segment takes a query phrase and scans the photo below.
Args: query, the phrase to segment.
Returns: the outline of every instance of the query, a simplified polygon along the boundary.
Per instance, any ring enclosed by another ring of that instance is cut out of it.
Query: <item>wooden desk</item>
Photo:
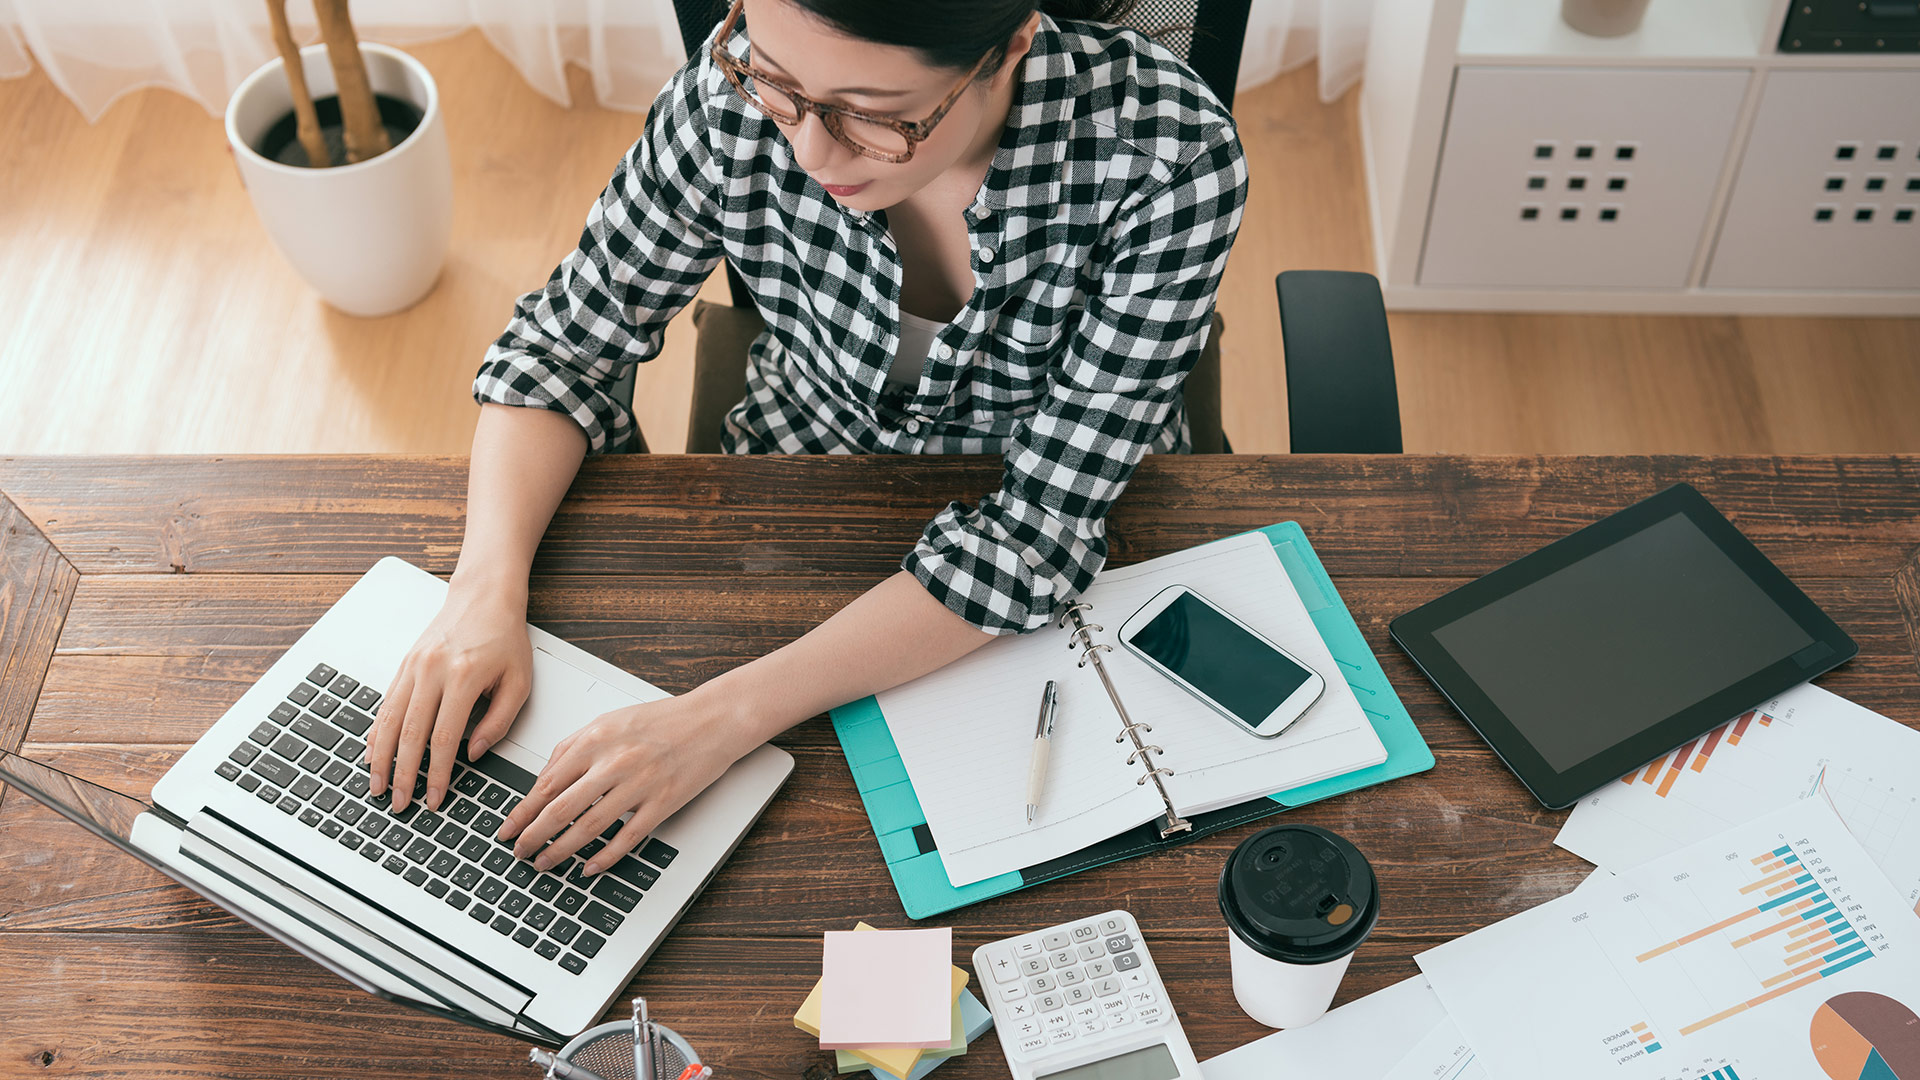
[[[1121,565],[1289,517],[1303,525],[1438,758],[1434,771],[1302,809],[1293,815],[1356,839],[1380,871],[1385,914],[1342,985],[1342,1003],[1414,973],[1412,954],[1570,890],[1588,867],[1550,844],[1564,815],[1540,809],[1386,637],[1389,618],[1677,480],[1695,484],[1859,641],[1862,654],[1822,684],[1913,726],[1920,722],[1920,458],[1221,458],[1149,458],[1111,518],[1112,562]],[[395,554],[443,575],[453,568],[462,531],[463,458],[0,459],[0,744],[141,797],[179,754],[376,558]],[[0,1075],[529,1076],[521,1046],[370,999],[16,794],[0,801]],[[996,486],[997,459],[628,457],[591,461],[556,517],[533,571],[531,620],[677,693],[798,636],[888,573],[938,508]],[[635,983],[728,1077],[830,1077],[834,1062],[789,1022],[819,970],[820,932],[865,918],[885,927],[906,925],[828,722],[821,717],[776,740],[799,760],[795,777]],[[1208,1058],[1263,1033],[1234,1006],[1214,888],[1222,858],[1250,825],[1151,858],[1122,863],[951,913],[958,960],[984,940],[1114,906],[1130,908],[1146,929],[1197,1054]],[[938,1074],[948,1080],[1005,1074],[991,1038]]]

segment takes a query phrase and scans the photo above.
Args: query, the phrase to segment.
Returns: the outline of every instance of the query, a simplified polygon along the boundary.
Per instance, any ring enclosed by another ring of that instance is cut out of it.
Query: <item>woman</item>
[[[1000,635],[1037,630],[1090,581],[1105,559],[1104,517],[1144,452],[1187,449],[1180,385],[1204,346],[1220,278],[1241,217],[1247,176],[1231,117],[1189,67],[1135,32],[1073,19],[1118,17],[1117,0],[737,0],[725,23],[657,98],[644,131],[591,211],[579,246],[517,310],[474,382],[482,410],[473,445],[465,541],[445,606],[400,666],[369,744],[373,789],[407,805],[425,754],[427,806],[438,809],[475,702],[490,700],[468,741],[473,756],[500,739],[530,692],[531,650],[523,627],[534,548],[585,455],[623,445],[634,421],[608,393],[627,365],[658,355],[663,329],[725,255],[741,272],[769,329],[751,350],[747,398],[728,414],[724,443],[730,452],[1004,453],[1006,473],[996,494],[940,512],[894,574],[796,641],[678,697],[606,713],[558,746],[536,785],[499,831],[546,870],[632,809],[634,817],[584,867],[597,874],[754,747],[799,721],[942,667]]]

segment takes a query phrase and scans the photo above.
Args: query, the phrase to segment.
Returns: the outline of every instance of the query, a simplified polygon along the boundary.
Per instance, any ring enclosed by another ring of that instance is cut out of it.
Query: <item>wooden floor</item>
[[[476,33],[412,48],[440,80],[454,162],[456,199],[452,253],[438,288],[413,310],[374,321],[343,316],[323,306],[271,248],[229,160],[220,121],[183,97],[157,90],[128,94],[91,127],[39,72],[0,85],[0,289],[11,310],[0,330],[0,452],[464,452],[476,414],[467,384],[518,294],[539,284],[576,240],[588,206],[640,129],[642,116],[583,105],[566,111],[534,93]],[[1482,453],[1795,453],[1920,451],[1920,319],[1854,319],[1398,314],[1391,318],[1408,450]],[[1286,450],[1284,385],[1272,276],[1288,268],[1372,269],[1353,94],[1324,107],[1308,69],[1240,95],[1236,109],[1253,176],[1251,202],[1221,294],[1226,428],[1239,451]],[[692,326],[676,322],[664,355],[641,372],[640,421],[656,449],[684,445]],[[592,101],[590,85],[575,71],[575,101]],[[716,277],[705,295],[724,300],[724,281]]]

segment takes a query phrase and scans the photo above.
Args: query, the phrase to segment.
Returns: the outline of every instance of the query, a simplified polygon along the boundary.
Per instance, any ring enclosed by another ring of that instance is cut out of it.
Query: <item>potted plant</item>
[[[423,65],[403,52],[382,45],[357,43],[346,0],[313,0],[323,41],[299,50],[295,45],[281,0],[266,0],[280,56],[251,74],[234,93],[225,111],[226,134],[250,199],[277,248],[330,305],[355,316],[385,315],[411,306],[431,290],[445,259],[451,228],[451,169],[437,86]]]

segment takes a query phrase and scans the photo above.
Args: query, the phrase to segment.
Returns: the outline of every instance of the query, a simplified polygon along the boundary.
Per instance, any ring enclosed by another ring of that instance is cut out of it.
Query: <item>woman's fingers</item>
[[[622,857],[630,853],[655,830],[666,815],[662,812],[665,808],[659,799],[648,799],[635,809],[632,816],[606,845],[587,862],[584,872],[588,875],[595,874],[615,864]]]
[[[597,838],[629,808],[628,800],[638,796],[615,789],[604,792],[596,801],[583,804],[572,825],[560,832],[535,860],[536,869],[546,870],[574,853],[589,841]],[[590,771],[575,787],[585,786],[590,790],[599,786],[596,773]],[[597,852],[594,857],[602,866],[613,862]],[[542,823],[537,819],[534,828],[538,829]]]
[[[529,858],[539,851],[542,845],[604,792],[604,788],[593,790],[581,783],[592,763],[590,754],[562,754],[554,755],[542,771],[533,788],[521,801],[496,833],[498,838],[514,840],[515,858]]]
[[[492,692],[487,711],[473,728],[467,739],[469,760],[477,759],[504,736],[530,694],[530,675],[511,666],[500,678],[499,682]],[[554,756],[558,757],[562,749],[557,747]]]
[[[410,710],[408,724],[403,728],[393,776],[393,810],[403,811],[412,799],[416,777],[430,740],[440,743],[439,732],[451,732],[451,746],[443,756],[449,775],[453,755],[484,686],[478,682],[474,670],[457,661],[451,668],[441,694],[437,711],[422,725],[413,723],[414,713]]]
[[[399,738],[400,728],[416,691],[415,666],[410,660],[404,661],[394,681],[383,698],[365,751],[369,767],[371,793],[377,795],[384,791],[389,770]]]

